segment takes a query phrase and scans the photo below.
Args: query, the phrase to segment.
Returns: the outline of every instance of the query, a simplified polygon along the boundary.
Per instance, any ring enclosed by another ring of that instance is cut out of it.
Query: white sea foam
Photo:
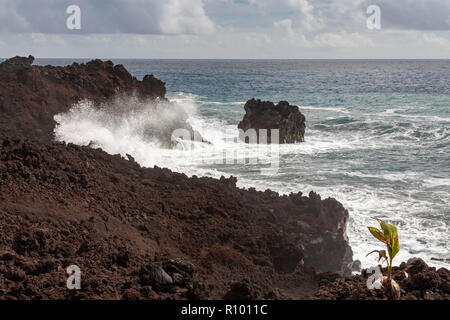
[[[409,110],[413,109],[417,111],[418,107],[407,106],[403,106],[405,107],[390,108],[385,110],[385,111],[374,114],[363,113],[365,114],[363,115],[369,116],[374,115],[388,117],[395,117],[406,118],[422,120],[427,120],[443,122],[448,122],[450,121],[450,117],[443,117],[432,115],[416,115],[401,113]]]
[[[301,112],[302,109],[309,110],[322,110],[334,112],[349,114],[351,112],[349,111],[343,107],[325,107],[307,106],[298,106]]]
[[[440,178],[426,177],[428,178],[424,179],[424,184],[428,187],[439,187],[443,186],[450,187],[450,178]]]
[[[246,102],[245,101],[231,102],[223,102],[205,101],[201,101],[200,104],[217,105],[235,105],[240,105],[244,106]]]

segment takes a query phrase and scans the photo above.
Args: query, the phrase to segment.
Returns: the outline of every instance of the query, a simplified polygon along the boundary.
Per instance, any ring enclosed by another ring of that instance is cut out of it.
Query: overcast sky
[[[0,57],[31,54],[37,57],[101,58],[332,58],[450,58],[450,0],[132,0],[0,0]],[[65,23],[69,16],[66,12],[68,5],[78,5],[81,10],[81,30],[69,30]],[[369,16],[366,11],[370,5],[378,5],[381,10],[381,30],[368,30],[366,22]]]

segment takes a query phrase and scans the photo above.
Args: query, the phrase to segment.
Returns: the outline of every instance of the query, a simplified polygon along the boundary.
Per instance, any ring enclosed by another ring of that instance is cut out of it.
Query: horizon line
[[[34,56],[35,60],[42,59],[61,59],[84,60],[92,60],[96,59],[105,60],[166,60],[281,60],[307,60],[316,61],[343,60],[341,61],[359,60],[363,61],[364,60],[450,60],[450,58],[141,58],[119,57],[38,57]],[[16,55],[16,56],[6,57],[0,57],[0,59],[4,59],[6,60],[18,56],[21,57],[28,57],[26,56]]]

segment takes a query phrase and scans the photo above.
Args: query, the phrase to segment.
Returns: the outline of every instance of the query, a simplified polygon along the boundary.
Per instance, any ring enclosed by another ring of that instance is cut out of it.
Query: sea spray
[[[71,108],[68,112],[56,115],[54,118],[57,123],[55,130],[55,140],[70,142],[81,145],[88,145],[101,147],[110,153],[116,153],[131,152],[136,146],[144,143],[160,147],[171,147],[171,134],[176,129],[182,128],[193,131],[187,122],[188,114],[195,112],[194,108],[188,105],[156,100],[142,100],[133,95],[118,95],[109,101],[97,104],[90,100],[82,100]]]

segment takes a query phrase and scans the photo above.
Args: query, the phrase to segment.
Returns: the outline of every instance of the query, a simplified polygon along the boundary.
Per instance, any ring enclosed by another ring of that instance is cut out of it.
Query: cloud
[[[2,43],[0,47],[0,57],[33,54],[39,57],[59,57],[196,58],[442,58],[450,56],[450,34],[447,27],[450,10],[450,1],[446,0],[224,0],[113,0],[106,1],[84,0],[0,0],[0,35]],[[76,2],[82,9],[82,32],[66,30],[66,7]],[[369,5],[376,4],[381,6],[382,30],[368,30],[366,24],[367,17],[366,10]]]
[[[106,1],[74,0],[0,0],[0,31],[11,33],[73,33],[78,31],[66,29],[66,21],[69,16],[66,12],[67,7],[75,3],[81,8],[81,34],[98,33],[112,34],[116,33],[141,34],[205,34],[212,33],[215,27],[214,23],[207,15],[204,9],[202,0],[112,0]]]
[[[300,23],[302,27],[308,31],[312,31],[320,29],[321,25],[321,19],[314,14],[314,8],[308,0],[288,0],[288,4],[297,10],[298,10]]]
[[[32,54],[38,58],[50,57],[71,58],[171,58],[179,59],[186,58],[222,58],[227,59],[244,58],[268,59],[272,58],[291,59],[337,59],[341,58],[352,59],[389,59],[414,58],[427,59],[432,58],[441,59],[450,57],[450,46],[448,34],[431,32],[397,30],[361,33],[340,31],[332,32],[322,32],[315,35],[305,35],[294,29],[291,37],[282,30],[273,26],[272,28],[263,32],[218,27],[213,35],[180,35],[168,36],[162,35],[104,34],[80,35],[40,34],[13,34],[0,37],[3,45],[0,49],[0,57],[7,57]],[[284,28],[290,24],[285,21]]]
[[[376,46],[373,41],[366,37],[356,32],[354,33],[339,32],[337,33],[323,33],[319,34],[313,38],[312,43],[317,46],[323,47],[346,48],[356,48],[366,47],[364,48],[370,47],[372,48]]]
[[[250,23],[260,26],[270,26],[275,21],[279,21],[290,18],[294,25],[310,32],[319,31],[344,30],[348,32],[358,32],[365,28],[366,10],[369,5],[379,5],[382,13],[382,26],[386,29],[421,30],[450,30],[450,0],[444,0],[249,0],[245,1],[227,0],[204,0],[206,9],[213,19],[222,25],[244,26]]]
[[[433,33],[427,32],[428,33],[423,33],[422,36],[423,41],[428,42],[429,44],[441,46],[448,46],[450,42],[448,40]]]
[[[184,33],[191,34],[213,33],[215,27],[213,22],[207,17],[203,5],[202,0],[191,0],[187,1],[183,0],[171,0],[163,4],[160,26],[163,33],[178,34],[182,34]]]
[[[274,22],[274,26],[276,30],[279,30],[282,34],[287,35],[290,37],[293,37],[294,35],[294,31],[292,27],[292,20],[290,19],[285,19],[283,20]]]

